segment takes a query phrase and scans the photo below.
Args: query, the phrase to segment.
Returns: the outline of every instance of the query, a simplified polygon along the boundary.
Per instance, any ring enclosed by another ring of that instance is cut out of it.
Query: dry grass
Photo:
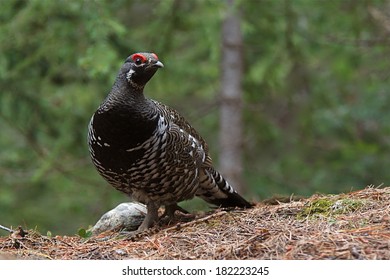
[[[327,196],[315,195],[308,199],[273,205],[258,204],[254,209],[243,211],[218,211],[190,222],[162,228],[156,233],[142,236],[133,241],[119,238],[117,233],[106,233],[86,240],[77,236],[69,237],[65,236],[47,237],[30,231],[23,237],[16,232],[8,237],[0,238],[0,258],[43,259],[192,259],[390,259],[390,187],[384,188],[370,188],[346,194]]]

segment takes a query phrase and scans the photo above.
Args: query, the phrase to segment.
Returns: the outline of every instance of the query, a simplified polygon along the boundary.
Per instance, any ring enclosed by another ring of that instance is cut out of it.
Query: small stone
[[[112,230],[123,229],[128,231],[132,231],[137,230],[140,225],[144,219],[147,212],[145,205],[138,203],[128,202],[130,203],[121,203],[115,208],[111,210],[104,214],[96,224],[92,227],[91,231],[93,235],[99,234],[105,231]]]
[[[115,253],[119,255],[123,255],[121,256],[126,255],[128,254],[122,249],[119,249],[115,250]]]

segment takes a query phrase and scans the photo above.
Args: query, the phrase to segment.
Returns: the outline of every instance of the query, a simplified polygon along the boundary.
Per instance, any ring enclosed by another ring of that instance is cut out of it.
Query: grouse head
[[[136,53],[131,55],[126,59],[125,63],[122,68],[122,70],[125,74],[126,78],[130,85],[136,88],[143,88],[145,85],[152,77],[158,69],[164,67],[164,66],[159,60],[156,54],[152,53]]]

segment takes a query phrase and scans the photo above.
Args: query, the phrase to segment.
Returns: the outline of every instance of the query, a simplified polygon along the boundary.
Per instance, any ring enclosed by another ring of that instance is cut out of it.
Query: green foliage
[[[88,238],[92,236],[92,232],[90,231],[85,230],[87,229],[81,228],[79,229],[77,234],[81,237],[84,238]]]
[[[74,233],[76,228],[94,223],[100,215],[128,198],[108,186],[99,176],[90,162],[86,140],[86,132],[89,119],[110,88],[120,65],[128,54],[141,50],[155,51],[166,67],[156,75],[146,89],[146,95],[171,105],[183,113],[208,141],[215,162],[217,149],[219,69],[220,65],[220,24],[226,12],[223,1],[202,0],[194,1],[121,0],[81,1],[3,0],[0,6],[0,203],[1,223],[5,225],[38,226],[40,231],[50,230],[54,234]],[[241,10],[245,61],[244,78],[244,145],[245,179],[248,192],[255,200],[276,194],[310,194],[316,192],[341,192],[371,184],[387,183],[390,179],[387,167],[390,163],[389,150],[390,115],[389,74],[388,14],[389,6],[386,1],[237,1],[237,8]]]

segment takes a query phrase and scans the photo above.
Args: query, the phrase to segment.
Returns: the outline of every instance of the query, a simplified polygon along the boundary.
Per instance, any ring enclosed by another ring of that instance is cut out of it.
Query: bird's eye
[[[145,56],[141,54],[134,54],[132,57],[132,59],[136,65],[141,65],[141,64],[146,62],[147,60]]]

